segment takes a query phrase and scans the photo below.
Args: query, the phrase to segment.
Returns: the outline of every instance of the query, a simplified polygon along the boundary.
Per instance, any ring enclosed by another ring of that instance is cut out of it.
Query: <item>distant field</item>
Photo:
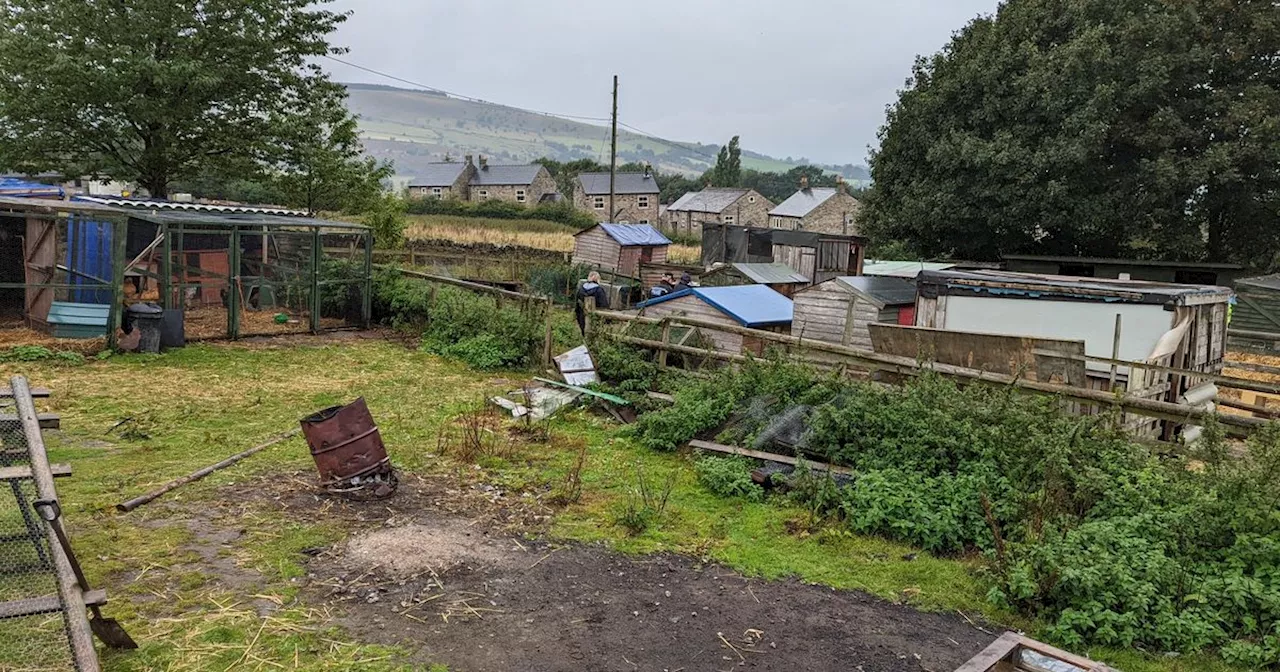
[[[575,228],[561,223],[543,220],[517,220],[467,217],[443,215],[411,215],[405,234],[409,241],[441,240],[464,244],[488,244],[502,246],[518,246],[572,253]],[[700,248],[690,245],[672,245],[669,249],[670,260],[675,263],[696,263],[700,258]]]

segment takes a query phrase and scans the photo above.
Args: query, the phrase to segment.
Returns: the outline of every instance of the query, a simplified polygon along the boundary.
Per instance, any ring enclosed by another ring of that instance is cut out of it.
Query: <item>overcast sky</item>
[[[970,18],[994,11],[998,0],[656,0],[621,2],[614,0],[488,0],[456,2],[417,0],[337,0],[330,7],[355,12],[335,35],[334,43],[351,48],[346,60],[448,91],[515,106],[574,115],[608,117],[612,74],[620,75],[619,120],[657,136],[678,140],[722,143],[739,133],[746,148],[779,157],[805,157],[822,163],[861,163],[916,55],[936,53]],[[377,76],[329,61],[327,65],[337,80],[397,85]]]

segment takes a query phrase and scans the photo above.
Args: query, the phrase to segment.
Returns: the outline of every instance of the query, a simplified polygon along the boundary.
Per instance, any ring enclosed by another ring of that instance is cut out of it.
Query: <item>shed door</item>
[[[29,285],[47,285],[53,283],[54,279],[56,259],[56,239],[54,222],[35,218],[27,218],[27,233],[24,243],[25,282]],[[28,323],[46,324],[53,299],[53,290],[48,287],[37,287],[27,286],[24,309]]]

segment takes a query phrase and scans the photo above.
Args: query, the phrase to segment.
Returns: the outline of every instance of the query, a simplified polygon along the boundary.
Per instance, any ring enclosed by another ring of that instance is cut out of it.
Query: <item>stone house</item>
[[[436,162],[427,164],[425,171],[417,176],[408,186],[408,197],[413,198],[434,198],[438,199],[451,198],[469,200],[469,185],[476,172],[471,155],[466,155],[465,162]]]
[[[574,183],[573,203],[575,208],[588,212],[599,222],[609,222],[657,225],[659,221],[659,186],[653,174],[647,170],[642,173],[634,172],[616,173],[614,183],[614,213],[609,212],[610,179],[608,172],[579,174]]]
[[[858,235],[856,218],[861,207],[860,202],[848,194],[843,183],[834,188],[816,187],[810,188],[804,178],[800,190],[768,212],[768,226],[773,229],[806,231],[844,235]]]
[[[707,188],[701,191],[688,193],[667,207],[662,227],[664,231],[678,235],[701,236],[703,223],[712,223],[761,228],[766,226],[769,212],[775,205],[755,190],[738,188]]]
[[[490,200],[497,200],[531,206],[546,201],[554,201],[558,199],[557,187],[554,179],[543,165],[535,164],[505,165],[489,165],[482,156],[479,165],[469,184],[469,200],[475,202]]]

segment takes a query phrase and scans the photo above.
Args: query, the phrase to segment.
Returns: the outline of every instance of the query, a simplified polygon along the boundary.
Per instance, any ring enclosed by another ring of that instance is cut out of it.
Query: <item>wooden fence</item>
[[[1030,380],[1014,376],[954,365],[922,362],[913,358],[861,350],[838,344],[679,316],[650,317],[607,311],[595,311],[590,319],[625,324],[644,324],[662,326],[663,340],[646,339],[629,335],[625,329],[613,334],[618,341],[662,352],[677,353],[741,364],[750,359],[744,355],[675,344],[666,342],[670,324],[735,333],[782,345],[793,359],[828,367],[854,367],[853,375],[864,375],[868,372],[887,372],[904,376],[917,376],[928,370],[965,382],[1012,386],[1031,393],[1057,396],[1098,408],[1117,408],[1127,413],[1180,423],[1202,423],[1215,420],[1235,436],[1247,435],[1265,423],[1264,419],[1217,413],[1188,406],[1131,395]],[[1143,363],[1084,356],[1085,360],[1103,362],[1208,380],[1220,386],[1280,394],[1280,385]]]

